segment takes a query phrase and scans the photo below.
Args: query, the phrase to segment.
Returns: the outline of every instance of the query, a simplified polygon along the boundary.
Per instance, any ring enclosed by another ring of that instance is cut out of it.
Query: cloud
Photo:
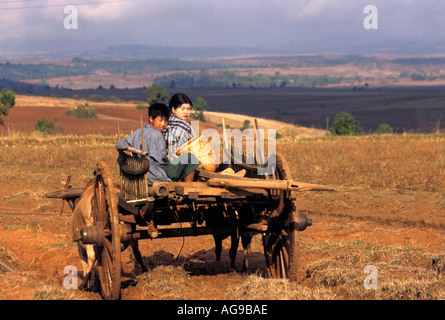
[[[58,51],[70,48],[98,48],[125,43],[136,43],[152,45],[185,46],[249,46],[253,47],[272,46],[295,48],[307,47],[329,50],[334,48],[364,44],[369,41],[377,43],[395,39],[402,41],[427,41],[431,43],[445,41],[445,25],[442,20],[445,15],[445,1],[435,0],[420,3],[420,0],[354,0],[221,0],[217,1],[201,0],[90,0],[29,0],[0,3],[0,13],[2,17],[0,28],[0,47],[9,49],[48,50]],[[379,29],[374,31],[366,31],[363,27],[364,14],[363,9],[368,3],[378,7]],[[66,17],[62,9],[69,3],[78,7],[78,30],[65,30],[63,22]]]
[[[302,6],[302,9],[298,12],[298,16],[299,18],[303,18],[305,19],[318,17],[322,13],[333,6],[334,6],[334,2],[333,1],[325,0],[309,0],[311,1],[307,1],[306,5]]]

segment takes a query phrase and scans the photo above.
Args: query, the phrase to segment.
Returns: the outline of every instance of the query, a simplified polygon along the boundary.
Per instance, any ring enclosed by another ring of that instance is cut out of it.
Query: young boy
[[[148,182],[149,186],[158,181],[164,182],[177,181],[181,180],[193,173],[199,164],[198,160],[192,155],[187,163],[181,163],[173,164],[167,161],[167,156],[165,140],[161,132],[164,130],[167,125],[170,114],[170,110],[165,104],[155,103],[149,107],[148,114],[149,124],[143,128],[145,149],[149,154],[148,158],[150,162],[150,167],[147,173]],[[120,140],[116,144],[116,148],[120,150],[124,150],[131,147],[142,150],[142,146],[141,129],[137,129],[132,135]]]

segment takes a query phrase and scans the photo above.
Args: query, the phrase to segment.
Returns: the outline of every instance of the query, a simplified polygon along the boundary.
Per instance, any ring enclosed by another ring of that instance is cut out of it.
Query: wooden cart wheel
[[[263,243],[267,266],[269,275],[273,278],[290,279],[291,281],[295,281],[297,277],[298,257],[298,232],[295,228],[295,220],[296,214],[294,211],[289,213],[289,219],[280,226],[276,226],[276,231],[267,232],[263,237]]]
[[[121,275],[121,249],[119,220],[117,206],[117,197],[114,188],[109,168],[104,162],[99,162],[96,168],[95,175],[94,188],[93,207],[95,222],[103,225],[104,231],[104,243],[98,249],[98,268],[102,295],[105,300],[116,300],[120,298]]]
[[[295,227],[297,222],[297,216],[295,210],[295,206],[291,198],[291,191],[275,190],[272,195],[279,197],[278,203],[269,226],[269,230],[263,235],[263,247],[269,274],[273,278],[288,278],[294,281],[296,278],[298,263],[297,255],[298,253],[298,232]],[[268,179],[286,180],[291,178],[290,170],[286,160],[281,154],[277,153],[277,160],[275,173]]]

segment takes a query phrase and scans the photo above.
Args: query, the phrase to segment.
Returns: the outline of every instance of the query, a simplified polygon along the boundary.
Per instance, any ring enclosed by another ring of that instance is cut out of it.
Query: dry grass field
[[[265,263],[260,237],[254,237],[251,268],[247,274],[240,274],[242,250],[237,261],[237,271],[231,269],[228,256],[229,240],[224,240],[222,263],[215,262],[213,238],[208,236],[141,241],[142,256],[150,270],[145,274],[135,265],[130,252],[124,251],[122,299],[131,300],[221,299],[238,300],[304,300],[308,299],[327,300],[363,299],[378,300],[445,299],[444,275],[445,271],[445,135],[439,134],[372,135],[356,137],[330,137],[323,130],[301,127],[270,120],[259,119],[260,127],[276,129],[283,137],[277,141],[277,150],[286,156],[294,180],[329,185],[337,188],[337,192],[309,192],[295,194],[297,209],[307,214],[313,221],[313,225],[299,234],[299,279],[297,283],[268,279],[265,275]],[[0,299],[101,299],[97,293],[63,289],[62,282],[67,275],[64,271],[65,266],[73,265],[81,269],[76,246],[71,239],[71,212],[66,204],[61,215],[61,202],[44,197],[46,193],[62,188],[67,175],[71,175],[71,185],[82,188],[93,175],[92,169],[99,160],[106,161],[116,179],[118,175],[115,146],[118,126],[121,136],[140,126],[140,116],[146,117],[145,111],[135,109],[138,102],[118,103],[90,103],[97,109],[98,119],[78,119],[65,115],[66,111],[87,100],[17,96],[17,105],[11,110],[11,136],[6,138],[3,126],[0,141]],[[221,130],[218,126],[223,116],[231,128],[240,128],[245,120],[253,121],[252,117],[227,113],[207,112],[207,122],[200,127]],[[60,135],[45,135],[33,132],[34,121],[47,116],[65,129]],[[366,289],[364,268],[369,265],[375,266],[378,273],[378,289]]]
[[[245,300],[304,300],[308,299],[327,300],[363,299],[378,300],[445,299],[445,179],[445,135],[434,135],[397,135],[350,137],[304,137],[290,136],[278,140],[277,150],[286,156],[295,180],[330,185],[338,188],[337,192],[311,192],[295,194],[297,207],[313,219],[313,226],[300,233],[299,250],[299,281],[295,283],[265,278],[265,264],[260,238],[254,236],[252,262],[248,275],[230,269],[228,256],[229,240],[224,241],[222,263],[215,263],[213,238],[206,236],[168,239],[141,241],[142,256],[150,270],[144,274],[134,263],[129,252],[124,252],[122,300],[222,299]],[[92,171],[97,161],[105,159],[117,179],[116,152],[114,146],[117,136],[87,135],[69,135],[47,136],[36,134],[17,133],[10,137],[0,137],[0,198],[0,299],[101,299],[97,293],[63,289],[61,284],[65,276],[64,267],[71,264],[81,269],[76,247],[71,240],[71,212],[67,206],[60,216],[61,202],[45,198],[45,193],[59,189],[68,174],[72,175],[71,185],[83,187],[92,176]],[[378,273],[378,289],[365,289],[364,282],[367,275],[363,269],[368,265],[376,266]],[[241,269],[242,250],[238,252],[237,269]]]

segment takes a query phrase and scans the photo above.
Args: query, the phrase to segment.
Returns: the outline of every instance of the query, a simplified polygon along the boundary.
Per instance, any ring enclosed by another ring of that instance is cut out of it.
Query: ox
[[[243,263],[242,272],[246,272],[249,266],[249,262],[251,255],[251,241],[254,235],[259,232],[263,232],[266,230],[262,230],[263,225],[257,226],[259,225],[255,223],[251,223],[254,221],[245,221],[239,220],[240,225],[246,226],[244,227],[237,228],[234,232],[230,233],[214,234],[213,236],[215,244],[215,249],[216,261],[220,261],[222,250],[222,241],[230,236],[231,238],[231,246],[229,250],[229,255],[231,262],[231,268],[235,269],[235,262],[240,239],[241,237],[241,241],[243,250]],[[237,219],[243,219],[244,216],[250,216],[248,215],[240,215],[236,210],[233,212],[237,217]],[[249,209],[253,211],[253,208]]]
[[[216,261],[220,261],[222,250],[222,241],[229,236],[231,237],[231,246],[229,250],[229,256],[231,260],[231,268],[235,269],[235,262],[238,248],[239,244],[239,239],[241,238],[242,245],[243,249],[243,265],[242,272],[246,272],[249,266],[249,261],[251,254],[251,243],[252,235],[248,232],[244,232],[240,237],[236,232],[231,234],[217,234],[213,235],[215,243],[215,249]]]

